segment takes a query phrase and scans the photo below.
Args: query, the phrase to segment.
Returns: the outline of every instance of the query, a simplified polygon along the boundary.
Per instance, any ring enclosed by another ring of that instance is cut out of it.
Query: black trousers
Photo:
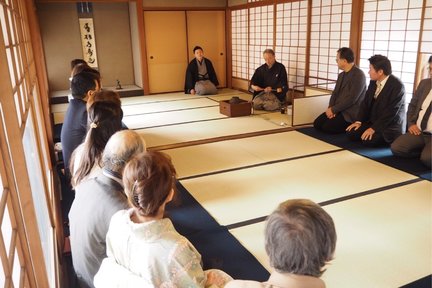
[[[362,140],[361,137],[364,132],[365,131],[372,126],[372,123],[362,123],[362,125],[356,130],[352,129],[352,130],[347,132],[347,134],[348,138],[352,141],[362,141],[362,143],[366,146],[374,147],[381,146],[386,146],[390,145],[384,140],[382,133],[376,132],[372,135],[372,139],[370,140]]]
[[[314,128],[321,131],[332,134],[336,134],[345,133],[346,128],[351,124],[345,120],[342,114],[343,113],[339,113],[333,118],[329,119],[326,115],[327,114],[323,113],[315,119],[314,124]]]

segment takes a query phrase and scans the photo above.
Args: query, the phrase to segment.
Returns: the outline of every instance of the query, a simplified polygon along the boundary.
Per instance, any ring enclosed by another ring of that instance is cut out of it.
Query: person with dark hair
[[[263,56],[265,63],[256,69],[252,77],[250,84],[250,88],[253,93],[253,108],[257,110],[263,110],[270,111],[279,110],[286,101],[286,93],[288,92],[287,75],[285,66],[275,60],[275,52],[271,49],[267,49],[263,51]]]
[[[354,64],[354,53],[350,48],[342,47],[337,52],[336,61],[339,69],[343,70],[339,75],[334,89],[331,96],[327,110],[315,119],[314,123],[314,127],[318,130],[328,133],[344,133],[347,127],[354,122],[366,92],[366,79],[363,71]]]
[[[76,74],[74,76],[71,81],[71,86],[72,96],[76,99],[83,99],[87,100],[88,96],[89,96],[88,92],[92,90],[96,90],[96,91],[100,90],[101,85],[100,82],[100,75],[98,71],[92,68],[83,65],[79,66],[81,70]]]
[[[172,200],[175,193],[176,171],[169,157],[165,154],[155,151],[151,151],[135,156],[127,165],[123,174],[123,183],[131,208],[127,210],[122,210],[113,215],[106,238],[107,244],[107,255],[94,279],[95,287],[208,287],[212,284],[222,287],[228,281],[233,279],[220,270],[203,271],[201,264],[201,256],[191,243],[176,231],[170,219],[163,218],[166,204]]]
[[[74,76],[84,71],[97,74],[100,80],[100,75],[99,71],[90,67],[87,63],[87,62],[82,59],[73,59],[70,64],[71,64],[71,73],[69,79],[70,83],[71,82]],[[70,93],[68,95],[68,101],[70,102],[71,99],[73,99],[72,93],[70,90]],[[69,89],[72,90],[71,88]]]
[[[72,61],[71,59],[70,66],[72,71],[75,67],[75,66],[85,64],[83,65],[88,65],[88,64],[85,60],[81,59],[73,59]]]
[[[110,90],[103,90],[102,93],[95,93],[90,97],[88,98],[86,103],[87,109],[88,110],[91,105],[95,102],[103,101],[106,102],[112,102],[116,104],[117,105],[121,106],[121,103],[120,96],[117,92]],[[122,120],[122,128],[123,130],[128,128]],[[121,110],[121,117],[123,120],[123,116],[124,114],[122,108]]]
[[[347,127],[347,136],[352,141],[362,141],[363,145],[372,146],[389,145],[399,136],[404,132],[405,110],[405,89],[403,83],[396,77],[392,73],[391,63],[387,57],[380,55],[375,55],[369,58],[369,74],[371,79],[364,99],[354,123]]]
[[[74,76],[71,82],[71,87],[73,99],[70,100],[64,119],[61,131],[61,138],[63,160],[67,179],[70,179],[70,173],[69,169],[70,163],[70,158],[72,153],[83,141],[87,132],[87,119],[86,100],[96,92],[100,90],[100,73],[90,67],[91,70],[86,70]]]
[[[69,213],[70,225],[70,238],[73,266],[78,278],[79,287],[83,288],[90,287],[94,287],[93,283],[93,279],[106,255],[106,236],[112,215],[119,211],[128,207],[128,201],[123,189],[122,176],[124,168],[128,161],[136,155],[145,151],[145,142],[139,134],[131,130],[124,130],[116,133],[109,139],[102,156],[102,170],[98,171],[95,177],[82,182],[76,187],[76,195]]]
[[[330,215],[317,204],[307,199],[293,199],[281,203],[277,209],[268,217],[265,230],[265,247],[272,269],[270,277],[266,282],[260,283],[255,281],[235,280],[228,283],[225,287],[230,288],[289,287],[297,287],[320,288],[325,287],[325,283],[320,278],[325,271],[324,268],[327,263],[333,259],[337,237],[334,223]]]
[[[95,93],[90,97],[88,98],[86,102],[87,110],[89,110],[89,108],[93,103],[98,102],[111,102],[120,107],[121,105],[120,95],[116,92],[112,90],[102,90]]]
[[[407,114],[407,133],[400,136],[391,144],[391,151],[396,156],[408,158],[414,158],[419,157],[422,163],[431,169],[431,152],[432,148],[431,144],[432,132],[432,119],[431,115],[432,105],[432,55],[429,59],[429,78],[421,81],[414,95],[409,104]]]
[[[89,129],[84,142],[73,151],[70,170],[72,174],[72,179],[71,184],[74,187],[84,180],[94,175],[101,167],[101,157],[106,144],[112,135],[121,129],[122,112],[119,103],[108,101],[96,101],[88,108],[88,125]],[[116,93],[112,91],[100,91],[95,94],[112,93]]]
[[[184,90],[186,94],[198,95],[217,94],[217,88],[216,88],[219,84],[212,62],[207,58],[204,57],[203,49],[199,46],[194,46],[193,51],[195,57],[188,65],[186,72]]]

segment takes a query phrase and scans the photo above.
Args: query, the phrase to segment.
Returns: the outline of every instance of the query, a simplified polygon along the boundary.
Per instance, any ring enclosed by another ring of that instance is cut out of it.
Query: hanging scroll
[[[83,52],[83,58],[90,66],[95,68],[98,66],[97,59],[96,46],[94,29],[93,20],[92,18],[79,18],[80,29],[82,46]]]

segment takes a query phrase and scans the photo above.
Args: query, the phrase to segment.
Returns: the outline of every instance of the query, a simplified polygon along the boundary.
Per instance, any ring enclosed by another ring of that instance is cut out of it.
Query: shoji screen
[[[422,42],[420,48],[420,52],[432,55],[432,0],[427,0],[426,3],[424,16],[423,25],[422,38]]]
[[[273,48],[273,30],[274,26],[273,24],[274,18],[273,13],[274,9],[274,5],[270,5],[266,6],[256,7],[249,9],[249,80],[254,72],[256,68],[257,68],[264,63],[262,52],[267,48]]]
[[[328,89],[334,89],[334,83],[327,84],[328,81],[336,80],[339,72],[335,61],[337,50],[341,47],[349,47],[351,19],[352,0],[312,0],[311,30],[310,55],[310,63],[309,84]]]
[[[400,79],[404,83],[407,94],[406,102],[410,102],[414,86],[415,75],[421,23],[423,0],[412,0],[408,1],[392,0],[381,1],[373,0],[365,0],[364,8],[360,66],[365,72],[368,78],[369,63],[367,59],[373,55],[380,54],[387,56],[390,60],[392,65],[393,74]]]
[[[0,283],[4,283],[4,287],[57,287],[57,276],[56,262],[58,264],[54,226],[54,201],[51,160],[47,143],[47,137],[41,101],[39,94],[35,60],[31,41],[28,11],[33,11],[26,6],[27,0],[0,0],[0,25],[2,29],[0,35],[0,179],[0,223],[1,227],[0,240]]]
[[[424,9],[424,14],[421,38],[421,42],[419,51],[419,55],[417,71],[416,84],[422,79],[429,77],[429,70],[428,72],[429,67],[428,60],[432,53],[432,0],[427,0]]]
[[[285,65],[287,69],[288,81],[289,88],[294,88],[302,91],[304,87],[305,75],[307,27],[307,15],[308,1],[300,1],[298,2],[294,2],[281,4],[277,4],[276,9],[276,43],[275,47],[277,60]]]
[[[287,69],[289,87],[303,90],[305,79],[307,28],[308,2],[307,0],[252,7],[244,9],[233,10],[231,14],[232,32],[232,77],[246,80],[250,80],[256,68],[264,63],[262,52],[268,48],[275,49],[277,61],[285,65]]]
[[[244,9],[240,10],[236,10],[232,11],[232,76],[237,78],[248,79],[248,39],[248,9]]]

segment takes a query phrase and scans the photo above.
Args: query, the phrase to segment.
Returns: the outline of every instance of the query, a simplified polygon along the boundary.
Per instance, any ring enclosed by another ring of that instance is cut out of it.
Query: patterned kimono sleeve
[[[202,268],[201,263],[201,256],[199,253],[187,239],[184,238],[176,243],[176,247],[172,251],[171,255],[169,255],[170,260],[169,263],[169,272],[171,275],[171,285],[178,287],[204,287],[206,282],[206,276]],[[160,285],[163,287],[170,287],[167,285]]]

